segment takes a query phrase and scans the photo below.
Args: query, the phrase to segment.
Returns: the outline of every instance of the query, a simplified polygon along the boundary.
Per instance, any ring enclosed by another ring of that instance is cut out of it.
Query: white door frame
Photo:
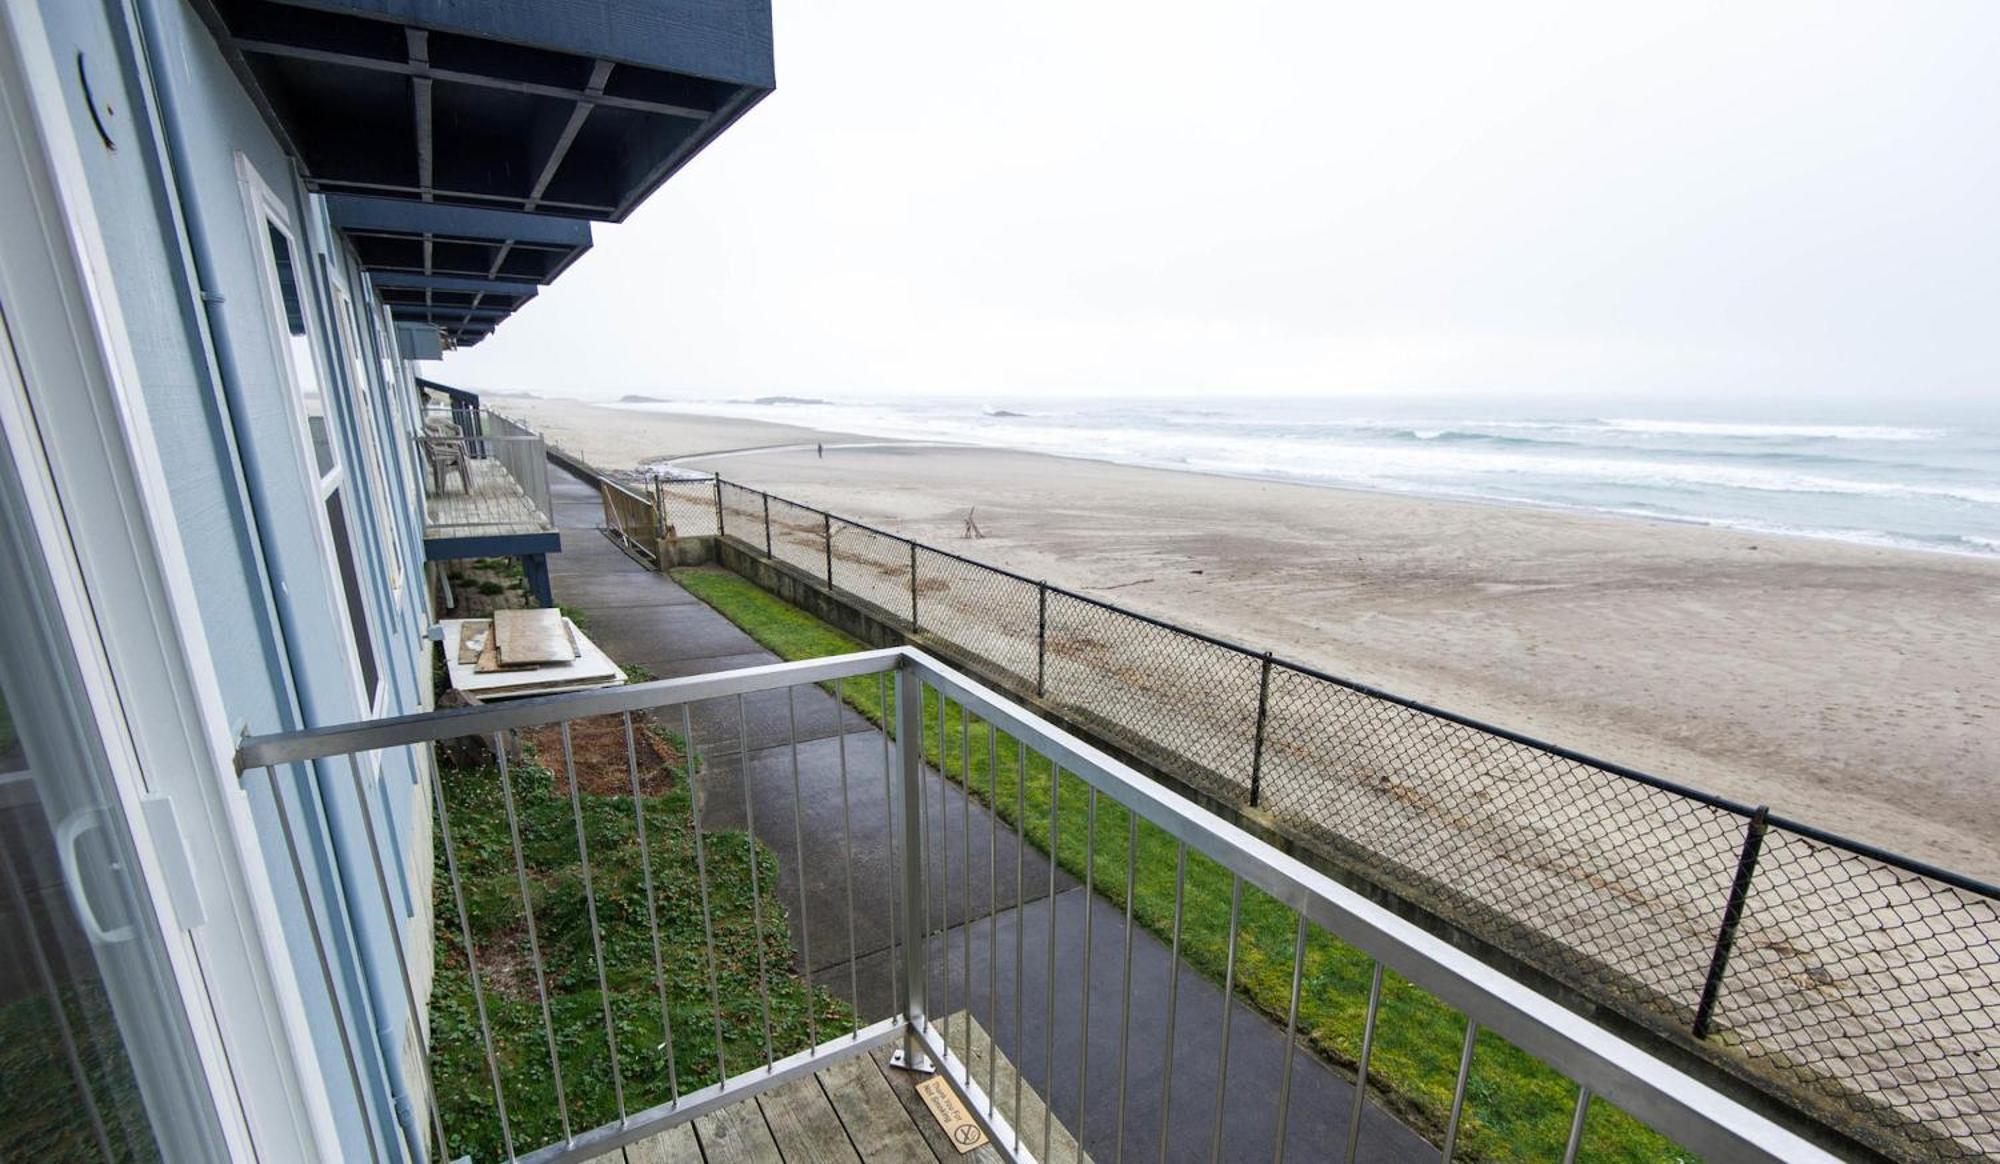
[[[65,630],[85,677],[99,732],[125,804],[138,856],[212,1097],[233,1158],[306,1161],[339,1159],[339,1141],[248,801],[233,771],[234,744],[207,643],[185,547],[181,542],[80,155],[70,129],[61,78],[34,3],[8,0],[0,8],[0,292],[27,395],[3,394],[14,455],[46,459],[48,474],[29,488],[38,528],[63,594]],[[179,838],[153,834],[139,798],[171,798]],[[182,871],[192,880],[197,917],[176,908],[169,886]]]

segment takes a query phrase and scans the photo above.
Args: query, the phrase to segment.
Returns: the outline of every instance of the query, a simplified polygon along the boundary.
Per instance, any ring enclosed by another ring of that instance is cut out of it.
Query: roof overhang
[[[591,244],[587,220],[618,221],[775,86],[769,0],[196,0],[221,46],[274,131],[298,160],[309,188],[328,195],[334,217],[370,272],[546,284]],[[448,330],[459,343],[472,342],[491,327]]]

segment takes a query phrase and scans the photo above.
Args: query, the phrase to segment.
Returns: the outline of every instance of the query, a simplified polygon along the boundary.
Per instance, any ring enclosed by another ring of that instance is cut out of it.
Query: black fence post
[[[1692,1028],[1693,1037],[1703,1040],[1707,1036],[1720,989],[1767,828],[1768,807],[1758,806],[1749,819],[1734,879],[1717,936],[1715,946]]]
[[[716,512],[717,530],[718,540],[724,535],[724,511],[722,497],[722,482],[718,474],[713,477],[714,489],[714,500]]]
[[[1260,686],[1253,738],[1252,769],[1250,781],[1249,804],[1253,807],[1260,805],[1261,791],[1262,764],[1268,714],[1268,704],[1273,655],[1267,650],[1262,656],[1260,672]]]
[[[822,511],[823,525],[823,540],[825,556],[825,570],[827,587],[830,591],[834,588],[833,575],[833,555],[831,538],[832,534],[830,513]]]
[[[1038,622],[1036,695],[1041,698],[1045,692],[1048,586],[1046,581],[1038,582]]]
[[[917,546],[913,541],[907,543],[909,550],[910,602],[910,623],[913,631],[919,629],[918,614],[917,560]]]
[[[762,502],[766,555],[769,560],[773,555],[773,547],[770,514],[770,497],[768,493],[762,493]]]

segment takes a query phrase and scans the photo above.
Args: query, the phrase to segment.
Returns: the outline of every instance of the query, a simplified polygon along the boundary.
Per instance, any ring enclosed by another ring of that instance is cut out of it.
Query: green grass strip
[[[1543,1161],[1559,1157],[1567,1141],[1576,1084],[1488,1030],[1480,1032],[1457,1151],[1464,1160]],[[1447,1118],[1465,1031],[1465,1017],[1393,972],[1387,973],[1370,1066],[1370,1082],[1403,1121],[1439,1141]],[[975,720],[962,738],[959,703],[945,701],[945,739],[938,738],[938,693],[925,690],[925,757],[1014,826],[1017,798],[1027,803],[1022,829],[1030,842],[1047,853],[1052,782],[1049,761],[1032,754],[1023,774],[1016,740],[1002,732],[989,748],[989,726]],[[1351,1068],[1358,1056],[1372,964],[1368,955],[1311,926],[1302,977],[1299,1028],[1302,1038],[1325,1059]],[[850,653],[866,646],[735,574],[711,567],[675,570],[675,579],[780,657],[791,660]],[[1238,995],[1282,1025],[1287,1015],[1297,915],[1254,887],[1245,886],[1239,918],[1236,984]],[[1191,852],[1184,885],[1182,951],[1189,964],[1218,983],[1225,970],[1232,877],[1221,865]],[[1592,1101],[1579,1159],[1624,1164],[1694,1161],[1694,1155],[1599,1098]],[[1139,825],[1133,901],[1134,919],[1165,940],[1171,933],[1177,844],[1167,833],[1142,820]],[[1105,797],[1097,798],[1094,884],[1098,893],[1123,908],[1129,828],[1126,808]],[[1078,777],[1063,773],[1057,807],[1056,859],[1072,876],[1084,877],[1091,790]],[[842,681],[845,701],[879,725],[885,724],[879,684],[873,676]],[[1135,1000],[1135,1022],[1146,1001]]]
[[[489,765],[439,770],[516,1152],[561,1140],[562,1127],[499,774]],[[533,758],[509,767],[570,1124],[577,1132],[618,1120],[618,1112],[568,783]],[[822,989],[809,990],[795,970],[788,919],[774,892],[778,865],[770,850],[740,831],[703,831],[724,1059],[732,1076],[763,1065],[764,1031],[749,873],[754,860],[762,886],[763,953],[770,989],[771,1039],[779,1057],[808,1047],[808,1009],[814,1012],[821,1040],[851,1027],[851,1008]],[[631,795],[580,795],[626,1111],[635,1112],[672,1099],[637,828]],[[668,791],[642,799],[678,1080],[682,1093],[714,1083],[719,1077],[689,789],[678,770]],[[441,837],[435,851],[437,978],[431,1001],[433,1068],[452,1158],[506,1158]],[[681,741],[660,735],[677,752]]]

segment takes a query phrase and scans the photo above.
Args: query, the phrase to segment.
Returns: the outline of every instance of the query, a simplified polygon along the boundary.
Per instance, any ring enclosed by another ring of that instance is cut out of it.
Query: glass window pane
[[[319,377],[295,262],[289,238],[274,224],[266,222],[283,311],[287,354],[300,394],[312,440],[317,473],[323,478],[337,467],[328,430],[323,390]]]
[[[352,548],[344,506],[343,489],[336,489],[326,498],[326,508],[346,602],[349,629],[362,672],[363,688],[366,697],[372,706],[377,690],[379,671],[367,625],[362,588]]]

